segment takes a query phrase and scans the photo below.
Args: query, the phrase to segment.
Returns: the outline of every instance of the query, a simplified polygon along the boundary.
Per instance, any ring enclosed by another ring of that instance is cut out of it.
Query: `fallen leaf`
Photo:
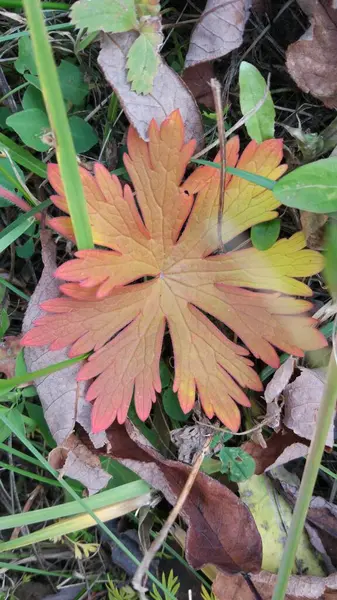
[[[130,48],[138,35],[134,32],[119,34],[109,35],[103,34],[101,45],[101,51],[98,58],[98,62],[107,80],[113,88],[119,99],[129,120],[140,136],[144,139],[148,140],[148,131],[151,120],[155,119],[159,125],[175,108],[180,110],[185,126],[186,141],[195,137],[202,146],[203,130],[200,112],[192,95],[182,80],[163,60],[159,58],[159,64],[156,76],[154,77],[152,93],[142,96],[131,90],[130,85],[127,80],[127,73],[126,69],[127,57]]]
[[[270,382],[267,384],[264,397],[267,404],[266,417],[269,426],[276,431],[280,428],[282,408],[282,401],[278,402],[282,392],[292,376],[296,361],[293,357],[289,357],[275,372]]]
[[[206,439],[213,430],[204,426],[196,425],[192,425],[170,431],[171,440],[178,449],[178,460],[186,463],[191,464],[195,455],[200,451],[205,443]]]
[[[318,214],[306,211],[300,211],[300,218],[303,231],[306,239],[306,243],[308,247],[314,250],[322,250],[324,247],[324,239],[325,225],[328,219],[328,216],[324,214]]]
[[[90,433],[90,423],[91,405],[85,401],[85,391],[87,387],[86,383],[76,381],[76,377],[81,367],[80,363],[34,381],[44,411],[44,415],[51,433],[58,444],[62,444],[74,430],[76,420]],[[59,295],[59,286],[54,274],[56,267],[56,248],[49,231],[41,229],[40,236],[42,250],[43,270],[40,280],[29,302],[25,315],[22,329],[24,333],[30,329],[34,321],[43,314],[39,304]],[[44,368],[67,359],[67,348],[53,352],[44,347],[26,347],[24,353],[28,372]],[[92,435],[92,440],[95,445],[104,445],[106,441],[104,434]]]
[[[285,426],[301,437],[311,440],[315,430],[318,411],[322,398],[325,381],[325,369],[313,369],[301,368],[301,374],[291,383],[287,385],[283,393],[284,401],[284,413],[283,422]],[[333,421],[332,421],[326,442],[326,446],[333,447],[334,441]]]
[[[110,480],[111,476],[101,468],[99,458],[93,453],[79,440],[75,434],[71,434],[61,445],[51,451],[49,458],[49,462],[53,468],[60,472],[60,477],[66,476],[79,481],[88,489],[89,494],[93,494],[104,488]]]
[[[290,356],[275,372],[272,378],[266,387],[265,392],[265,400],[267,404],[271,403],[279,397],[289,382],[294,370],[295,365],[297,360]]]
[[[262,569],[271,572],[277,572],[283,555],[288,531],[292,517],[292,510],[288,503],[278,491],[270,478],[265,475],[255,475],[249,479],[238,483],[240,498],[248,507],[254,519],[262,540]],[[312,548],[306,533],[302,533],[298,546],[294,566],[295,573],[306,573],[313,575],[322,576],[323,572],[319,561]],[[283,468],[283,478],[291,480],[291,476]]]
[[[84,592],[85,590],[83,584],[77,584],[69,586],[63,588],[59,591],[57,593],[46,596],[44,596],[42,600],[75,600],[78,596],[81,591]],[[35,599],[30,599],[33,600]]]
[[[332,6],[331,0],[323,0],[315,3],[311,19],[311,27],[302,38],[288,47],[286,64],[290,74],[300,88],[306,93],[310,92],[314,96],[319,99],[329,108],[337,107],[337,8]]]
[[[188,526],[186,545],[186,558],[196,570],[211,561],[220,569],[226,572],[249,571],[259,571],[261,564],[261,541],[254,522],[249,511],[236,495],[217,481],[200,472],[180,514]],[[175,505],[192,467],[176,461],[166,460],[154,450],[147,440],[127,421],[127,429],[115,423],[107,432],[109,443],[107,454],[132,470],[156,489],[160,490],[171,505]],[[97,450],[99,454],[103,450]]]
[[[273,433],[271,437],[266,441],[266,448],[262,447],[251,440],[243,444],[242,448],[254,458],[256,466],[254,474],[259,475],[277,466],[280,466],[290,461],[307,455],[308,451],[308,446],[304,443],[305,441],[300,438],[291,431],[287,432],[281,431],[277,433]]]
[[[19,336],[5,336],[0,342],[0,373],[5,375],[7,379],[14,377],[15,373],[16,358],[21,349],[20,338]]]
[[[284,600],[337,600],[337,574],[332,574],[327,577],[303,576],[298,576],[294,575],[290,577],[286,595]],[[231,576],[218,573],[212,589],[218,600],[256,600],[256,595],[249,587],[242,575],[238,574]],[[272,600],[273,593],[276,582],[277,575],[262,570],[259,574],[251,575],[251,580],[257,591],[260,595],[261,600]]]
[[[94,351],[77,376],[81,382],[97,377],[89,388],[86,396],[89,401],[95,401],[92,414],[92,429],[94,433],[104,430],[115,420],[125,422],[133,392],[138,417],[146,420],[161,386],[159,364],[166,322],[169,328],[175,356],[175,376],[173,389],[185,414],[194,407],[196,391],[208,419],[216,416],[231,429],[237,430],[240,424],[239,404],[249,406],[249,400],[241,388],[247,387],[259,391],[262,386],[245,347],[231,341],[205,314],[211,315],[233,330],[254,355],[276,368],[280,365],[274,345],[291,354],[302,356],[305,350],[327,346],[326,338],[314,327],[315,321],[305,314],[311,307],[310,302],[290,297],[296,295],[311,296],[311,289],[296,277],[306,277],[322,268],[323,260],[320,254],[304,249],[304,236],[300,231],[288,239],[280,239],[266,252],[250,248],[222,254],[213,254],[219,245],[217,226],[220,170],[210,167],[200,167],[180,186],[185,168],[194,150],[194,142],[184,143],[184,127],[179,111],[175,111],[159,126],[153,121],[150,127],[150,143],[146,144],[131,127],[128,136],[128,153],[123,160],[137,192],[137,205],[129,185],[123,189],[117,177],[110,175],[103,165],[95,164],[95,178],[85,168],[81,171],[95,243],[108,249],[82,250],[76,253],[76,258],[61,265],[56,272],[57,277],[69,282],[60,286],[64,296],[43,303],[43,309],[50,314],[40,318],[22,340],[23,345],[39,346],[49,344],[52,351],[71,346],[69,356]],[[231,240],[252,225],[275,217],[278,204],[270,191],[228,174],[226,184],[222,236],[224,242]],[[227,164],[275,179],[285,171],[285,165],[280,166],[282,141],[268,140],[259,145],[252,140],[238,161],[239,140],[235,136],[227,144]],[[55,204],[66,212],[67,206],[58,167],[49,163],[49,177],[58,195],[52,197]],[[51,226],[64,235],[71,235],[70,217],[51,218]]]
[[[215,77],[213,63],[211,62],[204,62],[185,69],[183,73],[182,79],[190,90],[198,103],[203,105],[213,111],[215,110],[214,99],[210,84],[210,80]]]
[[[234,0],[230,1],[218,0],[208,0],[205,8],[191,36],[190,44],[185,63],[186,68],[199,63],[219,58],[227,54],[241,45],[246,22],[249,16],[251,0]]]

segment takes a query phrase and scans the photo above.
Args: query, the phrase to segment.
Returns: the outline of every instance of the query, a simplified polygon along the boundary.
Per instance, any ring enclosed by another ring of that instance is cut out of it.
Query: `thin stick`
[[[218,238],[219,244],[219,248],[222,253],[224,251],[224,247],[222,235],[222,226],[224,206],[225,187],[226,167],[226,156],[225,133],[224,129],[223,116],[221,92],[221,87],[219,81],[213,77],[210,82],[214,99],[218,131],[220,146],[220,178],[219,201],[217,227]]]
[[[29,496],[23,508],[22,513],[29,512],[36,498],[43,490],[43,486],[39,483]],[[27,526],[17,526],[13,531],[10,537],[10,541],[11,540],[17,539],[19,535],[22,528]]]
[[[159,533],[144,556],[141,562],[138,566],[132,582],[134,589],[139,592],[141,600],[147,600],[145,593],[147,589],[142,583],[145,576],[156,553],[157,553],[164,542],[171,528],[179,514],[192,488],[211,441],[211,436],[206,441],[197,458],[192,468],[179,497],[176,503]]]
[[[268,95],[270,87],[270,74],[268,74],[267,83],[263,96],[249,112],[238,120],[236,124],[231,127],[225,134],[226,139],[247,122],[261,107],[264,103]],[[219,145],[219,138],[202,150],[193,156],[191,160],[199,158],[209,152],[210,150]]]

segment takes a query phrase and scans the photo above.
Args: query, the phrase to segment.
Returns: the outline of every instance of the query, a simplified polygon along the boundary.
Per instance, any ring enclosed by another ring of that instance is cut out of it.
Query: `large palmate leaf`
[[[95,432],[106,428],[116,419],[121,423],[125,420],[133,393],[137,412],[141,419],[146,419],[161,388],[159,362],[166,324],[173,343],[175,368],[174,390],[185,413],[192,409],[197,391],[207,417],[216,416],[231,429],[237,430],[241,421],[237,404],[250,406],[242,387],[261,391],[262,385],[248,356],[249,352],[276,368],[280,362],[274,347],[301,357],[304,351],[325,346],[325,338],[314,328],[315,321],[305,314],[311,307],[309,302],[291,296],[311,296],[311,290],[304,282],[295,279],[309,276],[321,270],[322,258],[317,252],[303,249],[305,244],[302,232],[278,241],[266,251],[249,248],[218,254],[217,224],[219,191],[219,170],[208,166],[199,167],[181,184],[185,169],[194,149],[194,142],[184,143],[184,129],[180,114],[176,110],[159,127],[152,121],[149,131],[149,143],[144,142],[131,127],[128,136],[128,153],[124,161],[136,193],[137,201],[130,187],[124,186],[100,164],[95,164],[95,177],[83,168],[81,174],[95,242],[101,249],[77,251],[75,259],[62,264],[56,271],[57,277],[68,282],[60,285],[64,296],[42,303],[46,313],[23,338],[23,345],[50,345],[52,350],[70,346],[69,357],[93,351],[79,373],[79,381],[95,378],[88,389],[87,400],[94,401],[92,426]],[[274,219],[279,203],[271,192],[227,173],[222,231],[225,244],[257,223]],[[282,157],[282,141],[268,140],[259,145],[253,140],[238,159],[239,139],[234,137],[227,144],[227,164],[276,180],[287,168],[280,164]],[[51,198],[55,205],[67,213],[67,207],[58,167],[52,164],[49,168],[49,179],[57,194]],[[63,235],[72,237],[70,217],[59,217],[51,220],[52,226]],[[231,330],[247,347],[230,340]],[[226,325],[218,327],[210,316]]]

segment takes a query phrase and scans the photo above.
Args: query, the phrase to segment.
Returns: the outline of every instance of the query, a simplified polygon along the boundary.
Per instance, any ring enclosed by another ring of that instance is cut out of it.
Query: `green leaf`
[[[19,258],[28,259],[32,257],[34,253],[35,249],[35,247],[34,242],[32,238],[29,238],[23,245],[16,248],[16,254]]]
[[[270,221],[265,222],[254,225],[251,230],[251,239],[253,246],[259,250],[263,251],[268,249],[275,243],[278,238],[280,231],[281,223],[280,219],[277,218]]]
[[[134,0],[79,0],[73,4],[71,11],[71,21],[77,28],[82,29],[86,28],[89,33],[100,30],[107,32],[114,33],[129,31],[137,28],[137,18]]]
[[[28,83],[29,83],[34,87],[41,91],[41,85],[38,76],[33,74],[27,73],[26,74],[25,72],[24,77]]]
[[[162,395],[162,400],[164,409],[167,415],[173,419],[179,421],[185,421],[189,418],[190,412],[187,414],[183,413],[182,409],[181,409],[177,395],[171,388],[167,388]]]
[[[41,110],[45,112],[45,106],[42,95],[41,91],[34,86],[33,85],[29,85],[26,90],[23,96],[22,103],[23,109],[26,110],[33,109],[37,109]]]
[[[64,99],[71,102],[72,104],[77,105],[81,104],[83,100],[89,93],[89,87],[84,81],[83,75],[79,67],[65,60],[62,60],[59,67],[57,68],[61,89]]]
[[[240,106],[244,117],[264,96],[266,88],[266,82],[256,67],[249,63],[243,61],[240,66],[239,76],[240,96]],[[260,143],[263,141],[274,137],[275,111],[273,101],[269,91],[262,106],[258,109],[256,113],[250,117],[246,123],[247,131],[250,137]]]
[[[5,309],[3,307],[0,312],[0,338],[2,338],[5,334],[9,327],[10,323],[10,321],[7,313]]]
[[[19,430],[24,432],[24,421],[22,415],[17,408],[5,409],[4,407],[0,407],[0,413],[5,414],[9,422],[16,426]],[[0,429],[0,442],[3,442],[11,435],[12,431],[11,429],[2,423],[1,422]]]
[[[131,89],[140,94],[147,94],[152,91],[153,81],[157,71],[158,63],[158,56],[156,48],[150,40],[145,34],[140,34],[139,36],[132,45],[127,56],[127,66],[128,72],[127,79],[131,84]]]
[[[326,250],[325,272],[324,270],[325,279],[327,283],[329,291],[335,303],[337,299],[337,270],[336,266],[337,258],[337,222],[331,219],[328,223],[326,235]]]
[[[7,129],[8,127],[6,123],[6,120],[12,113],[8,107],[0,107],[0,128],[3,129]]]
[[[41,433],[48,447],[54,448],[56,444],[50,432],[49,428],[45,419],[42,407],[38,404],[34,404],[30,402],[25,402],[25,408],[30,418],[34,421],[36,426]],[[22,390],[23,394],[26,389],[30,389],[32,386],[29,388],[25,388]],[[37,395],[34,387],[35,394],[33,395]]]
[[[170,385],[171,381],[171,374],[169,369],[166,364],[162,359],[160,362],[160,375],[162,387],[163,389],[166,388]]]
[[[38,109],[29,109],[11,115],[7,120],[7,124],[10,125],[26,145],[38,151],[42,152],[49,149],[48,145],[41,141],[41,137],[45,132],[50,130],[49,122],[46,113]]]
[[[288,206],[311,212],[320,213],[329,213],[337,211],[337,157],[330,157],[330,158],[319,160],[315,162],[301,166],[277,181],[273,189],[274,196],[282,203]]]
[[[82,153],[87,151],[93,147],[98,141],[98,138],[96,134],[91,125],[78,116],[73,116],[69,118],[69,124],[74,143],[75,149],[77,153]]]
[[[18,46],[18,57],[14,64],[16,71],[23,75],[27,71],[33,74],[37,75],[37,69],[34,57],[32,43],[30,37],[23,37],[19,39]]]
[[[29,151],[13,141],[5,135],[0,133],[0,150],[1,146],[7,150],[10,154],[12,159],[19,164],[28,170],[31,171],[40,177],[44,179],[47,175],[47,169],[45,164],[34,156]]]
[[[254,474],[255,468],[255,461],[251,456],[240,448],[236,447],[229,448],[224,446],[220,451],[218,456],[221,462],[221,472],[224,474],[228,474],[230,481],[239,482],[250,478]]]

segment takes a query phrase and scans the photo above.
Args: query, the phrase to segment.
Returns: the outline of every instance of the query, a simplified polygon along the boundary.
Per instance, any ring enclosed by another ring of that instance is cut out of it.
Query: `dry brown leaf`
[[[337,600],[337,574],[332,574],[325,578],[321,578],[312,576],[291,576],[288,585],[288,592],[285,597],[285,600]],[[238,574],[230,576],[219,572],[213,585],[213,591],[218,600],[256,600],[256,596],[250,588],[242,575]],[[271,600],[276,582],[277,575],[262,570],[259,574],[251,575],[251,580],[262,600]]]
[[[102,36],[101,51],[98,58],[98,62],[107,80],[111,84],[121,103],[129,120],[144,140],[148,140],[148,130],[151,120],[155,119],[159,125],[174,109],[179,109],[184,121],[186,140],[196,138],[200,146],[203,135],[203,130],[200,112],[192,95],[182,80],[164,61],[160,59],[157,73],[154,79],[152,93],[145,95],[140,95],[132,91],[127,81],[126,58],[129,48],[137,36],[136,32],[129,32],[110,35],[105,34]]]
[[[57,444],[62,444],[72,432],[77,420],[90,433],[90,419],[91,405],[84,400],[85,384],[76,382],[76,377],[81,365],[79,363],[45,377],[35,380],[36,388],[44,411],[44,415],[50,430]],[[36,319],[43,314],[40,304],[48,299],[59,296],[58,282],[53,275],[56,269],[56,248],[49,231],[43,230],[40,234],[41,238],[42,256],[44,267],[40,280],[29,302],[23,323],[23,332],[28,331]],[[24,350],[26,364],[28,372],[43,368],[68,359],[67,349],[49,352],[48,348],[30,347]],[[92,440],[95,445],[102,445],[107,442],[104,434],[96,434],[92,436]]]
[[[296,361],[293,357],[289,357],[275,372],[271,380],[267,385],[265,391],[265,400],[267,404],[269,404],[278,398],[288,384],[293,373]]]
[[[79,440],[75,434],[71,434],[63,443],[62,445],[52,450],[49,456],[49,461],[52,467],[59,471],[62,478],[65,475],[81,482],[88,490],[89,494],[93,494],[104,488],[110,480],[111,476],[101,468],[99,458],[94,454]]]
[[[185,63],[185,68],[190,67],[199,63],[216,59],[227,54],[241,45],[245,26],[248,17],[251,4],[251,0],[208,0],[205,8],[191,36],[190,44]]]
[[[259,475],[277,466],[280,466],[290,461],[307,455],[308,451],[308,447],[305,442],[291,431],[287,432],[279,432],[272,435],[266,443],[266,448],[263,448],[259,445],[251,441],[244,443],[242,448],[254,458],[256,465],[255,470],[255,474]]]
[[[322,250],[324,246],[324,236],[325,224],[328,218],[326,214],[318,214],[310,212],[304,211],[300,211],[300,218],[303,231],[306,239],[307,247],[314,250]]]
[[[0,342],[0,373],[5,375],[6,378],[10,378],[14,377],[15,373],[15,368],[16,360],[17,356],[21,349],[20,340],[20,336],[6,336]]]
[[[292,383],[288,384],[283,393],[284,401],[284,415],[283,422],[286,427],[294,431],[297,435],[306,439],[311,440],[313,436],[316,425],[317,415],[324,388],[325,378],[325,369],[313,369],[301,368],[301,374]],[[326,443],[327,446],[332,447],[334,442],[333,422],[332,421]]]
[[[209,62],[205,62],[190,67],[184,70],[183,75],[183,80],[190,90],[198,103],[203,105],[213,111],[215,110],[214,99],[210,84],[210,80],[215,77],[213,63]]]
[[[182,517],[188,526],[186,545],[186,557],[190,564],[197,569],[208,563],[212,562],[220,569],[226,572],[249,571],[257,572],[261,568],[262,552],[261,539],[251,514],[242,501],[226,487],[203,473],[199,473],[189,496],[181,512]],[[115,423],[107,432],[109,443],[109,449],[107,454],[132,470],[156,489],[160,490],[171,505],[175,505],[192,467],[176,461],[166,460],[154,450],[140,433],[127,422],[127,430],[122,426]]]
[[[329,108],[337,107],[337,8],[332,4],[332,0],[316,1],[311,19],[311,26],[301,39],[289,46],[287,52],[287,67],[290,74],[300,88],[305,92],[309,92],[324,103]]]

